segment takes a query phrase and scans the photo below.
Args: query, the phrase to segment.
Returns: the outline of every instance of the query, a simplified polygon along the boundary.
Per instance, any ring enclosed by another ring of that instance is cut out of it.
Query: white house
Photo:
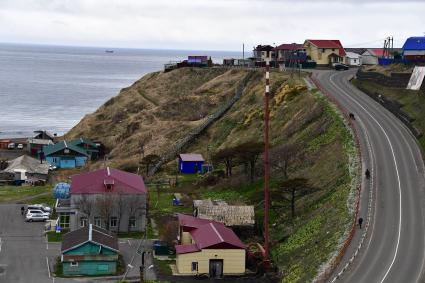
[[[346,58],[345,56],[346,63],[347,65],[352,66],[361,66],[362,64],[362,56],[356,53],[352,52],[346,52]]]

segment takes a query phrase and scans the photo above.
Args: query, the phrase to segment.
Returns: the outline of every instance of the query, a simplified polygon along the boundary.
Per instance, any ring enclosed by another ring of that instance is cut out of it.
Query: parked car
[[[24,148],[23,144],[18,144],[17,147],[17,149],[23,149]]]
[[[51,170],[52,171],[57,169],[58,168],[54,165],[49,164],[49,170]]]
[[[39,210],[43,212],[48,214],[50,217],[51,212],[51,208],[48,206],[47,206],[40,204],[32,204],[27,206],[27,210]]]
[[[30,222],[35,221],[45,221],[49,219],[49,214],[44,212],[41,210],[37,210],[29,209],[27,212],[25,217],[26,221]]]
[[[349,66],[341,63],[338,63],[334,65],[335,70],[348,70],[349,68]]]
[[[8,145],[8,149],[15,149],[15,143],[9,143]]]

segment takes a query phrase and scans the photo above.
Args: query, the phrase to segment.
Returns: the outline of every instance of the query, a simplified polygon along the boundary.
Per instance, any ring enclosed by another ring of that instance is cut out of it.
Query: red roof
[[[295,50],[304,49],[304,48],[303,44],[299,44],[294,43],[290,44],[283,44],[279,45],[276,49],[281,50]]]
[[[192,154],[181,154],[179,155],[181,160],[186,162],[195,161],[204,161],[204,159],[202,155],[200,154],[194,154],[190,153]]]
[[[369,52],[378,57],[380,57],[384,56],[384,49],[382,48],[372,48],[367,50],[369,51]]]
[[[308,41],[319,48],[335,48],[339,49],[339,56],[345,56],[346,54],[344,49],[340,41],[338,40],[312,40],[310,39],[306,41]]]
[[[245,249],[245,245],[241,241],[231,229],[227,228],[224,224],[210,220],[196,218],[188,215],[179,214],[178,217],[180,226],[193,228],[189,233],[190,233],[195,244],[187,245],[176,245],[176,253],[187,253],[199,251],[203,249]]]
[[[90,172],[72,176],[70,194],[96,194],[110,192],[119,192],[127,194],[141,194],[148,193],[142,177],[134,174],[111,168],[105,168]],[[112,189],[106,189],[106,185],[112,185]]]

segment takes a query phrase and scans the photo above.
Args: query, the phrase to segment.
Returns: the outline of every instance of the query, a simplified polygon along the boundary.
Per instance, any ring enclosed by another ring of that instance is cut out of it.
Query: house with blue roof
[[[58,168],[70,168],[83,167],[86,163],[89,158],[90,158],[90,154],[84,149],[80,147],[66,141],[62,141],[52,145],[44,146],[42,152],[39,153],[47,161]]]
[[[403,52],[403,60],[407,63],[411,63],[420,62],[425,63],[425,36],[421,37],[409,37],[404,44],[402,50],[403,48],[402,54]]]

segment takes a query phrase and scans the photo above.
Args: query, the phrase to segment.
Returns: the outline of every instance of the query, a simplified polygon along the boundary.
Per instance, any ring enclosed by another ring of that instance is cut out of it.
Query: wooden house
[[[69,168],[84,167],[90,155],[86,150],[82,148],[69,143],[65,141],[63,141],[53,145],[44,146],[42,152],[40,152],[40,155],[44,155],[44,159],[50,163],[58,168]]]
[[[179,161],[179,169],[180,173],[184,174],[188,174],[201,173],[202,171],[202,167],[205,161],[202,155],[200,154],[194,154],[190,153],[192,154],[181,154],[180,153],[178,163]]]
[[[89,226],[67,233],[63,237],[61,248],[61,260],[63,268],[63,274],[66,276],[87,276],[114,275],[117,271],[117,265],[119,250],[117,237],[108,231],[90,224]]]
[[[99,155],[99,145],[89,139],[81,138],[78,139],[72,140],[68,142],[68,144],[74,145],[83,149],[90,155],[90,159],[93,160],[94,160],[98,159]]]
[[[176,266],[178,274],[187,275],[207,274],[213,278],[220,278],[227,275],[241,275],[245,273],[245,261],[246,255],[245,246],[232,230],[221,223],[209,220],[201,219],[188,215],[178,214],[179,228],[179,243],[176,247]]]
[[[4,171],[11,174],[15,174],[15,181],[21,182],[21,183],[25,182],[29,182],[35,184],[40,183],[44,183],[47,181],[49,172],[49,164],[45,161],[41,163],[40,160],[34,158],[26,155],[23,155],[10,161],[8,167]]]

